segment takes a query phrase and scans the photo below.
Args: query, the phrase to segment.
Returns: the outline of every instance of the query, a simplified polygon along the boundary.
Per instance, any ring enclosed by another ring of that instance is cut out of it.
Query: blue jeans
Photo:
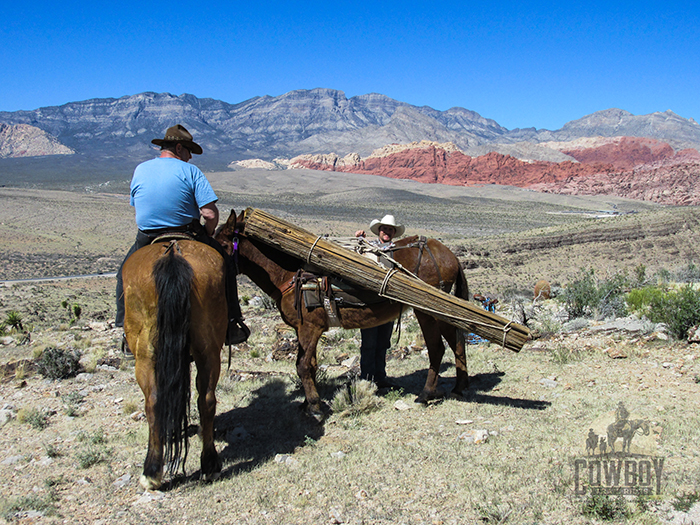
[[[393,321],[376,327],[365,329],[361,329],[361,348],[360,367],[361,369],[360,378],[377,382],[383,381],[386,377],[386,351],[391,347],[391,336],[393,329]]]

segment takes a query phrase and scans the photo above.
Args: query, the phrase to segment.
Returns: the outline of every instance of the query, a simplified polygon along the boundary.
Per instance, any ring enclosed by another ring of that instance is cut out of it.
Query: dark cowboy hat
[[[202,154],[203,151],[200,145],[194,142],[192,135],[188,132],[186,128],[179,124],[167,129],[164,139],[153,139],[151,142],[156,145],[161,146],[165,143],[176,143],[180,142],[184,146],[193,154]]]

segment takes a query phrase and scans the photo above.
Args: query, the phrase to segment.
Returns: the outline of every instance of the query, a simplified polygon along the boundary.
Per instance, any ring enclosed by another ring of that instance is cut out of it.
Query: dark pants
[[[393,328],[393,320],[387,323],[376,327],[365,329],[361,329],[361,352],[360,365],[361,371],[360,378],[377,382],[383,381],[386,377],[386,351],[391,347],[391,336]]]
[[[219,243],[213,238],[209,236],[199,222],[196,221],[181,230],[193,235],[196,240],[205,243],[219,252],[224,259],[226,267],[226,295],[229,313],[229,319],[238,319],[242,317],[238,300],[236,281],[236,271],[232,260]],[[139,230],[135,242],[128,252],[117,273],[116,297],[117,309],[115,319],[115,326],[123,327],[125,314],[122,273],[123,265],[130,256],[139,249],[148,245],[164,231],[143,231]]]

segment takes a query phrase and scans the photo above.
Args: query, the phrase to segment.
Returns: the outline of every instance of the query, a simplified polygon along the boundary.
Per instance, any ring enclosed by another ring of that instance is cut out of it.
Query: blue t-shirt
[[[141,230],[149,230],[182,226],[200,218],[200,208],[218,200],[209,182],[199,168],[178,159],[170,158],[156,158],[138,165],[135,170],[131,183],[131,205],[135,207],[137,227]]]

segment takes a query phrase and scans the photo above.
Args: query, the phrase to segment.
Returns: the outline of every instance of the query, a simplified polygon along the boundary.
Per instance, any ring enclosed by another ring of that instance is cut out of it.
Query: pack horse
[[[306,412],[321,421],[325,416],[315,382],[317,367],[317,344],[322,334],[330,328],[329,314],[325,308],[306,309],[296,292],[294,286],[304,262],[245,233],[245,213],[237,216],[233,210],[226,223],[217,229],[216,238],[238,262],[239,272],[246,275],[274,300],[284,322],[295,329],[298,338],[297,371],[305,392]],[[449,291],[454,287],[457,296],[467,300],[469,295],[467,282],[457,258],[449,249],[437,240],[429,239],[421,244],[416,236],[398,240],[392,257],[400,264],[428,284]],[[469,386],[463,331],[420,310],[414,310],[429,352],[429,363],[428,377],[418,400],[424,402],[444,395],[438,388],[439,370],[445,350],[442,338],[446,340],[454,352],[456,365],[456,383],[452,392],[460,393]],[[384,299],[360,306],[338,307],[337,320],[345,329],[368,328],[383,324],[399,316],[404,305]]]

